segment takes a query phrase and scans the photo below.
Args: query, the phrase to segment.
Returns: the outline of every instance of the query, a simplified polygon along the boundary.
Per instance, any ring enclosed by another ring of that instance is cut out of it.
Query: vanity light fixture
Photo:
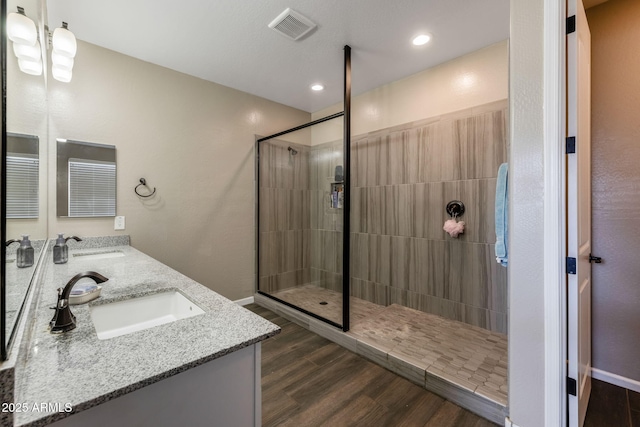
[[[57,54],[71,58],[74,58],[77,52],[77,44],[75,36],[68,28],[68,24],[66,22],[62,22],[62,27],[56,28],[53,33],[52,38],[52,44],[53,52],[57,53]]]
[[[41,47],[39,41],[36,41],[35,45],[32,46],[18,43],[13,43],[13,49],[15,56],[19,59],[23,59],[33,61],[39,61],[41,57]]]
[[[37,38],[37,30],[34,21],[26,16],[22,7],[17,7],[18,13],[11,13],[7,15],[7,35],[10,40],[15,43],[31,46],[35,45]]]
[[[43,67],[41,57],[41,47],[38,38],[35,22],[26,16],[23,8],[18,6],[18,13],[11,13],[7,15],[7,36],[12,41],[14,53],[18,59],[18,63],[20,70],[27,74],[34,75],[41,75]]]
[[[72,71],[74,63],[74,58],[77,52],[77,42],[74,34],[69,30],[67,22],[62,22],[62,27],[56,28],[53,33],[51,39],[52,51],[51,55],[52,65],[52,75],[54,79],[63,82],[70,82],[72,77]]]
[[[51,55],[52,62],[53,66],[61,69],[72,70],[74,63],[74,59],[60,54],[54,51]]]
[[[41,60],[35,61],[30,60],[26,59],[18,59],[19,69],[23,72],[31,75],[38,76],[42,74],[43,68]]]
[[[310,86],[313,91],[320,91],[324,90],[324,86],[322,84],[316,83]]]
[[[412,43],[416,46],[421,46],[426,44],[432,39],[431,35],[427,34],[422,34],[413,38]]]
[[[72,70],[70,69],[66,69],[58,67],[54,64],[52,67],[52,74],[53,78],[61,82],[66,83],[70,82],[72,78]]]

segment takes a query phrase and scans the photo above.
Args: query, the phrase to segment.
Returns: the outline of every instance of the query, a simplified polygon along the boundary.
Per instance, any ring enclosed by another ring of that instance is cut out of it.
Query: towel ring
[[[463,215],[465,211],[465,207],[463,203],[462,202],[457,200],[454,200],[449,202],[446,206],[446,211],[449,215],[451,217],[455,218],[459,217]]]
[[[146,195],[140,194],[137,189],[141,186],[147,186],[147,184],[145,178],[140,178],[139,182],[140,182],[134,189],[134,191],[137,195],[141,197],[146,198],[153,196],[156,192],[156,188],[154,187],[152,192],[150,194]]]

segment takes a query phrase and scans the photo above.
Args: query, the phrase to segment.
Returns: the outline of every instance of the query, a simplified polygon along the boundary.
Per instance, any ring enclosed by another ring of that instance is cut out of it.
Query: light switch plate
[[[115,217],[114,226],[114,230],[125,230],[125,216],[117,216]]]

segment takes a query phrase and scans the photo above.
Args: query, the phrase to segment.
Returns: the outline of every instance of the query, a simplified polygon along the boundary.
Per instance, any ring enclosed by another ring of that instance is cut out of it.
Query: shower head
[[[288,150],[291,154],[291,155],[295,155],[298,154],[298,151],[293,148],[290,146],[289,145]]]

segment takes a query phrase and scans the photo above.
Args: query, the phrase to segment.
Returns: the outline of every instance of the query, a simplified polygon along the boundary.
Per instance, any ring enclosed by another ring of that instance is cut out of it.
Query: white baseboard
[[[249,296],[251,297],[248,297],[233,301],[235,303],[241,306],[243,306],[254,303],[254,296]]]
[[[624,377],[619,375],[593,368],[592,367],[592,378],[599,380],[622,387],[631,390],[635,391],[640,393],[640,381],[635,380]]]

